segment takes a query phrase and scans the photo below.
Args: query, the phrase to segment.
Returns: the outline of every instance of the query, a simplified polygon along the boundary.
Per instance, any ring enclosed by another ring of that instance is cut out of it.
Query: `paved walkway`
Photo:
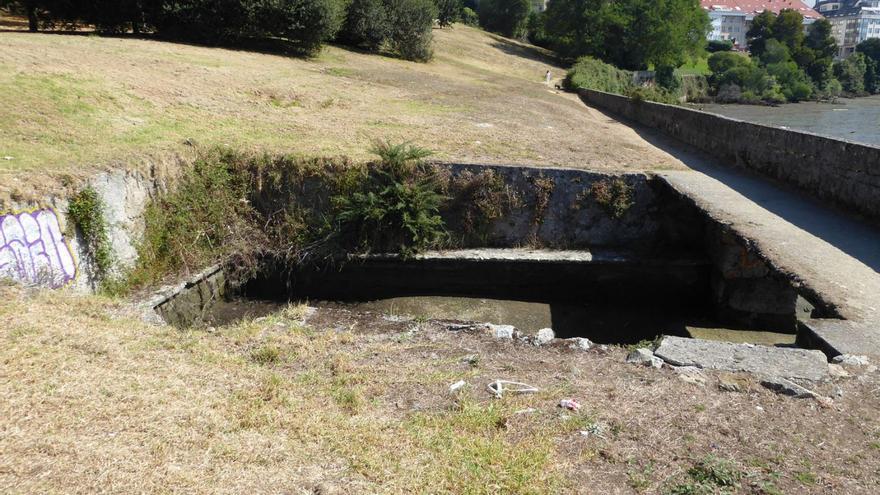
[[[825,343],[841,352],[880,356],[880,233],[880,229],[770,180],[756,176],[748,171],[724,165],[717,160],[657,132],[628,122],[647,141],[677,158],[691,170],[658,172],[672,187],[691,198],[713,218],[729,225],[748,239],[780,270],[791,275],[808,290],[836,309],[849,322],[825,321],[810,325]]]

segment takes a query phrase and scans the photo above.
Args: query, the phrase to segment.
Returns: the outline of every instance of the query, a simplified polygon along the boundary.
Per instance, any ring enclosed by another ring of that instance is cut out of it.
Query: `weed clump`
[[[92,259],[96,278],[100,280],[108,279],[114,262],[112,248],[110,243],[107,224],[104,217],[104,204],[94,188],[88,186],[79,192],[69,203],[68,214],[72,222],[79,231],[85,243],[88,252]]]
[[[440,208],[446,199],[440,192],[440,185],[435,173],[423,164],[423,159],[430,155],[430,151],[408,144],[392,145],[386,142],[376,142],[371,151],[382,160],[375,164],[361,183],[350,195],[337,195],[330,198],[335,210],[335,218],[342,234],[352,240],[357,250],[390,249],[407,255],[442,244],[447,237],[444,221],[440,215]]]
[[[666,492],[670,495],[707,495],[722,492],[730,492],[736,488],[740,479],[745,475],[738,469],[732,461],[709,455],[704,459],[694,464],[687,472],[687,480],[673,486]]]
[[[633,197],[633,188],[629,185],[621,178],[618,178],[610,181],[604,180],[593,183],[590,190],[590,193],[598,204],[610,215],[616,219],[620,219],[629,209],[634,204]]]
[[[462,242],[466,243],[468,238],[476,236],[480,241],[485,242],[489,227],[493,221],[501,218],[513,209],[522,206],[522,198],[507,185],[502,177],[492,169],[488,169],[476,174],[466,170],[462,172],[457,176],[450,179],[448,191],[450,199],[446,209],[449,218],[455,220],[455,230],[462,234]]]

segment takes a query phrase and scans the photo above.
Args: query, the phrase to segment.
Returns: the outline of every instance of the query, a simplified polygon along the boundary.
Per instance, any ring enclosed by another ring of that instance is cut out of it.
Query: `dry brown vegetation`
[[[107,299],[0,287],[0,432],[0,490],[4,493],[576,493],[711,493],[725,488],[710,483],[710,491],[689,491],[699,475],[735,479],[735,493],[875,493],[880,479],[879,373],[863,374],[823,385],[820,392],[837,396],[831,404],[782,397],[755,385],[749,377],[740,376],[745,392],[721,392],[711,372],[705,387],[684,383],[670,370],[659,371],[623,363],[625,349],[578,351],[497,341],[481,333],[451,332],[438,322],[397,321],[325,308],[302,322],[306,310],[296,306],[265,318],[210,330],[183,331],[144,324],[127,304]],[[537,395],[493,399],[484,387],[496,378],[520,380],[541,387]],[[575,397],[585,405],[578,414],[555,407],[563,397]],[[468,383],[461,395],[450,394],[448,386],[461,378]]]
[[[0,186],[4,189],[45,187],[45,181],[28,181],[32,173],[83,176],[108,163],[130,166],[149,158],[188,152],[188,143],[325,155],[347,154],[361,159],[372,140],[411,141],[436,151],[438,159],[503,163],[522,162],[620,170],[641,170],[681,166],[675,159],[647,143],[632,130],[586,107],[573,95],[558,92],[542,83],[546,69],[561,77],[564,69],[553,65],[540,49],[459,25],[436,31],[436,59],[425,65],[328,46],[315,59],[309,59],[137,39],[108,38],[78,34],[38,34],[0,31]]]

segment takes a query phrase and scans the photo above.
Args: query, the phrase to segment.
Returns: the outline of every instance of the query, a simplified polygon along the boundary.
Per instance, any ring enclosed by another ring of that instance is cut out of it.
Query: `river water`
[[[795,130],[800,130],[831,137],[873,145],[880,146],[880,94],[869,97],[850,99],[840,99],[834,103],[803,102],[772,107],[749,105],[707,104],[694,105],[699,109],[741,120],[784,127]]]

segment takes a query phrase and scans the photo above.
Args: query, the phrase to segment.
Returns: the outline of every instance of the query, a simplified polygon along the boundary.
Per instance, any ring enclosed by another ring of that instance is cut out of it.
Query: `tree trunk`
[[[25,8],[27,12],[28,22],[30,32],[38,32],[38,20],[36,12],[36,6],[31,2],[25,2]]]

